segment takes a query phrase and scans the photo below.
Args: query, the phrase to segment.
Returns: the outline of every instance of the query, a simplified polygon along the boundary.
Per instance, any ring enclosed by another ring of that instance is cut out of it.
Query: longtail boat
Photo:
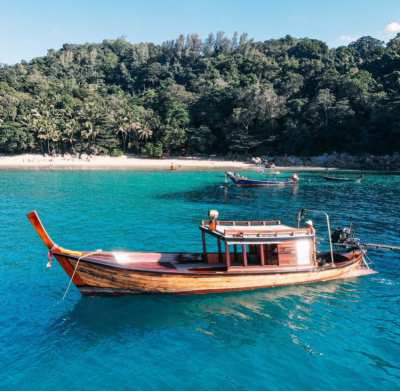
[[[333,252],[332,244],[328,253],[316,252],[316,240],[315,229],[309,220],[305,227],[300,227],[300,219],[298,215],[298,228],[282,224],[279,220],[245,221],[226,221],[218,220],[218,211],[210,211],[208,220],[201,221],[202,252],[196,253],[136,252],[106,251],[71,251],[56,244],[47,233],[37,213],[33,211],[28,214],[28,218],[48,249],[50,258],[55,257],[71,280],[84,295],[110,295],[144,293],[186,294],[250,290],[357,277],[373,273],[366,262],[363,251],[354,247],[344,249],[340,252]],[[207,251],[207,238],[216,240],[218,252]]]
[[[252,179],[233,172],[227,171],[225,174],[227,178],[229,178],[232,182],[234,184],[239,187],[260,187],[279,186],[296,185],[299,180],[298,174],[294,174],[291,178],[286,180],[270,179],[262,180]]]
[[[330,176],[326,175],[322,177],[327,181],[342,182],[354,182],[359,183],[362,181],[363,177],[363,176],[356,177],[352,178],[353,177],[348,177]]]

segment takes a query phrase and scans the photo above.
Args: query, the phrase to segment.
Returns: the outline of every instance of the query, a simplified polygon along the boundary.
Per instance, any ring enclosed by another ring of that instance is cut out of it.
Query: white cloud
[[[339,41],[344,44],[348,44],[357,40],[357,37],[356,37],[349,35],[342,35],[339,37]]]
[[[385,31],[388,33],[396,33],[400,32],[400,22],[394,21],[393,21],[386,26]]]

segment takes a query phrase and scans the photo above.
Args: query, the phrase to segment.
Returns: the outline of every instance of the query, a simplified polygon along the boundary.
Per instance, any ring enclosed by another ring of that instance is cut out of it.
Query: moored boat
[[[262,180],[252,179],[233,172],[227,171],[225,174],[227,178],[229,178],[232,182],[234,184],[239,187],[260,187],[279,186],[296,185],[299,180],[298,174],[294,174],[290,179],[284,180],[272,179]]]
[[[348,177],[330,176],[326,175],[322,177],[327,181],[344,182],[354,182],[359,183],[362,181],[363,177],[363,176],[356,177],[352,178],[353,177]]]
[[[218,221],[218,211],[210,211],[210,219],[201,222],[202,252],[196,253],[136,252],[106,251],[72,251],[59,246],[50,238],[35,211],[28,214],[28,218],[49,250],[49,257],[55,257],[73,282],[83,294],[91,295],[102,294],[123,294],[146,293],[182,294],[220,292],[250,290],[355,277],[373,273],[366,263],[363,252],[356,248],[349,248],[340,253],[331,251],[327,253],[317,253],[315,230],[310,222],[304,227],[290,227],[277,220],[247,221]],[[207,237],[217,241],[218,252],[212,252],[207,250]]]

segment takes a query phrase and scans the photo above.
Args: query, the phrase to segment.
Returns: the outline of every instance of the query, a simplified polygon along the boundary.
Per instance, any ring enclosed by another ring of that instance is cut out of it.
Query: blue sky
[[[370,35],[386,41],[400,31],[400,0],[291,0],[134,0],[0,0],[0,63],[16,63],[23,59],[28,60],[37,56],[45,55],[49,48],[58,49],[64,43],[100,42],[104,39],[111,39],[123,36],[132,42],[149,41],[158,43],[170,39],[176,38],[179,34],[196,33],[205,38],[209,32],[223,31],[230,35],[235,31],[248,33],[250,37],[260,40],[280,37],[288,34],[298,37],[306,36],[323,40],[331,46],[337,46],[364,35]]]

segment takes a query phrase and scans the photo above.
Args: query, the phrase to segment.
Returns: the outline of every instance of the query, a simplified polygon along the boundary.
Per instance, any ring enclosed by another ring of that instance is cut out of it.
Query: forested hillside
[[[40,152],[45,153],[75,153],[106,154],[137,153],[151,156],[209,154],[245,156],[251,154],[294,154],[306,156],[335,151],[355,154],[365,152],[379,154],[400,151],[400,34],[386,44],[371,37],[364,37],[351,44],[334,49],[319,40],[289,37],[261,42],[252,41],[244,34],[228,38],[221,32],[202,41],[196,34],[158,45],[150,43],[132,44],[123,39],[80,45],[65,44],[59,51],[50,50],[46,56],[11,66],[0,66],[0,153]]]

